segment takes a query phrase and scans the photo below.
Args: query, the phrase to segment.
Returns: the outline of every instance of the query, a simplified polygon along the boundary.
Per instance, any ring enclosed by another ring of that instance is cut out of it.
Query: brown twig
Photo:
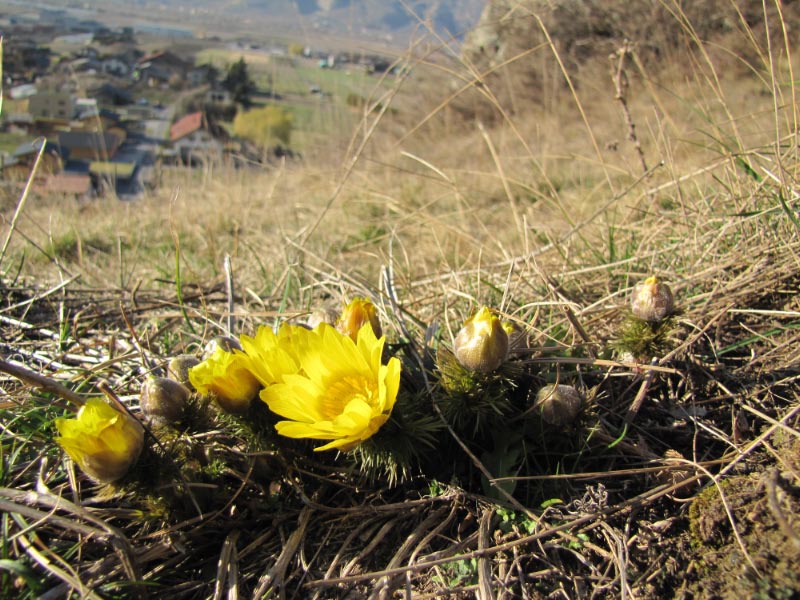
[[[615,99],[620,103],[625,121],[628,131],[628,140],[633,142],[642,168],[642,173],[647,173],[648,168],[642,148],[635,129],[635,124],[632,118],[628,104],[626,95],[629,85],[627,75],[625,69],[625,63],[628,56],[634,54],[635,48],[634,44],[627,39],[620,48],[608,57],[612,62],[612,79],[615,89]]]
[[[58,396],[79,408],[84,405],[84,399],[79,395],[53,380],[25,368],[0,359],[0,371],[4,372],[22,381],[27,384]]]

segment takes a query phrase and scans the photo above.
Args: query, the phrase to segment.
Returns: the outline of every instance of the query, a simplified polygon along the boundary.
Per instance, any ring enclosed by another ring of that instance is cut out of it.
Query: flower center
[[[329,385],[321,402],[320,411],[325,419],[331,421],[343,413],[349,402],[356,399],[360,399],[372,408],[376,408],[378,396],[377,381],[373,381],[357,376],[344,377]]]

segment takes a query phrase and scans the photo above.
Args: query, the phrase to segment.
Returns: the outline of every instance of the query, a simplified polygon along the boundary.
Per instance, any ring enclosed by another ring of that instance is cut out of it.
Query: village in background
[[[362,52],[337,51],[296,43],[266,43],[242,38],[196,37],[190,29],[151,25],[117,27],[59,8],[33,7],[0,17],[3,59],[2,80],[4,102],[0,119],[0,184],[5,198],[18,197],[39,158],[32,192],[81,198],[108,197],[131,200],[160,185],[164,169],[198,167],[222,160],[239,168],[257,167],[284,157],[297,157],[304,152],[302,130],[312,128],[324,136],[318,114],[360,112],[370,87],[396,69],[390,57]]]

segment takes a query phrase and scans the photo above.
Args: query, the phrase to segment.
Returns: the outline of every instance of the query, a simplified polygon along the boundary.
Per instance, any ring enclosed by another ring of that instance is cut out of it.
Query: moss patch
[[[720,482],[719,486],[708,486],[691,504],[689,512],[691,537],[698,567],[697,578],[688,584],[688,590],[697,597],[731,598],[796,598],[800,592],[800,488],[796,471],[780,471],[774,468],[763,472],[734,476]],[[800,440],[782,446],[780,453],[786,456],[785,465],[797,460],[800,449]],[[722,500],[723,495],[733,520],[728,514]],[[734,526],[741,542],[736,539]]]

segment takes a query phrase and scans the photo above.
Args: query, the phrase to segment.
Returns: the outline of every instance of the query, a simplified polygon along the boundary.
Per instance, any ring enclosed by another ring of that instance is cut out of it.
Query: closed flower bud
[[[182,384],[171,379],[160,377],[150,377],[142,384],[140,399],[142,413],[149,419],[158,424],[173,424],[180,420],[183,414],[190,396],[189,390]]]
[[[634,286],[631,308],[633,315],[648,322],[654,322],[662,320],[672,313],[674,306],[673,294],[669,286],[660,281],[656,276],[652,276]]]
[[[167,366],[167,375],[170,379],[193,389],[189,380],[189,369],[199,364],[200,360],[194,356],[190,355],[180,355],[171,358]]]
[[[559,427],[571,424],[576,418],[581,409],[582,399],[577,390],[573,386],[549,384],[539,390],[536,397],[535,408],[539,413],[543,421],[552,426]]]
[[[344,307],[341,315],[336,323],[336,329],[340,332],[348,336],[355,342],[358,337],[358,333],[362,326],[369,323],[371,326],[376,338],[382,337],[382,330],[375,306],[369,299],[356,298]]]
[[[80,409],[75,418],[57,418],[55,424],[60,434],[56,441],[84,473],[100,483],[110,483],[123,477],[138,458],[142,450],[144,438],[144,429],[138,421],[128,414],[114,408],[101,399],[89,399]]]
[[[307,320],[306,324],[308,328],[313,329],[322,323],[326,323],[330,325],[336,325],[338,317],[336,311],[332,309],[317,309],[310,314]]]
[[[204,349],[204,356],[208,357],[215,353],[217,349],[221,349],[227,352],[232,352],[235,350],[242,350],[242,347],[238,339],[230,336],[216,336],[207,343]]]
[[[456,337],[454,345],[454,353],[460,364],[468,370],[487,373],[496,369],[507,359],[509,348],[509,338],[498,317],[492,314],[488,307],[483,307],[476,314],[466,321]]]
[[[249,358],[242,352],[227,352],[220,347],[212,355],[196,366],[189,370],[190,382],[201,395],[210,395],[214,397],[219,405],[224,411],[234,414],[242,414],[247,411],[252,400],[260,389],[261,385],[249,369]]]

